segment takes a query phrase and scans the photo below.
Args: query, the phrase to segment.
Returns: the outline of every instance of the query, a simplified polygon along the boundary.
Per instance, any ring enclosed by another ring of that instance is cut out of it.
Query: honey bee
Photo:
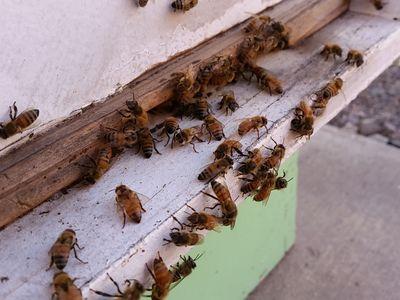
[[[255,150],[249,151],[247,159],[245,161],[240,163],[241,165],[238,169],[239,172],[244,175],[249,174],[255,170],[261,163],[263,159],[263,157],[260,149],[256,148]]]
[[[125,228],[126,216],[128,216],[136,223],[140,223],[142,215],[142,212],[147,212],[143,207],[138,194],[130,189],[125,185],[120,185],[115,188],[116,197],[116,201],[118,205],[122,208],[124,217],[123,228]]]
[[[197,255],[194,259],[190,256],[184,257],[186,256],[180,256],[181,260],[183,261],[182,263],[178,262],[175,266],[171,266],[173,278],[173,282],[181,281],[182,280],[191,274],[193,270],[197,267],[196,262],[203,254],[203,253],[199,255]]]
[[[244,156],[243,152],[241,151],[242,145],[239,141],[235,140],[226,140],[220,144],[214,152],[215,158],[216,159],[220,159],[226,156],[233,156],[233,151],[236,151],[239,155]]]
[[[51,268],[54,263],[59,270],[63,270],[68,262],[70,251],[73,249],[75,258],[80,262],[84,264],[88,264],[77,257],[75,246],[76,246],[81,250],[83,249],[78,244],[75,232],[71,229],[65,229],[62,233],[57,239],[51,248],[49,252],[51,256],[51,261],[49,266],[47,270]]]
[[[219,141],[223,138],[225,138],[225,135],[223,129],[223,124],[212,115],[208,115],[204,118],[204,122],[202,125],[202,129],[205,127],[209,134],[209,142],[210,144],[211,140],[213,136],[217,141]]]
[[[202,120],[211,113],[210,105],[208,102],[205,98],[198,98],[194,104],[194,109],[193,107],[194,112],[194,116],[199,119]]]
[[[234,162],[232,158],[228,156],[225,156],[224,158],[216,160],[216,161],[208,165],[198,176],[198,180],[202,181],[207,180],[213,179],[214,178],[221,174],[224,174],[227,170],[228,169],[232,167]]]
[[[201,230],[205,230],[203,229],[210,230],[219,231],[219,228],[220,218],[211,214],[209,214],[205,212],[198,212],[193,208],[191,206],[187,205],[194,212],[189,215],[188,220],[191,223],[188,226],[194,229]]]
[[[317,97],[315,101],[317,102],[320,101],[328,101],[333,97],[339,94],[339,91],[342,89],[343,85],[343,80],[340,78],[336,78],[331,81],[323,88],[315,93]]]
[[[272,20],[269,16],[254,16],[252,19],[244,29],[245,33],[258,34],[256,33],[263,32],[265,28],[265,27],[269,25]]]
[[[128,119],[128,121],[133,119],[135,127],[138,129],[146,128],[147,127],[149,122],[149,118],[147,113],[139,104],[135,99],[135,97],[133,93],[133,98],[132,100],[128,100],[126,101],[126,105],[129,111],[129,113],[127,114],[123,112],[119,111],[119,112],[123,117]]]
[[[162,132],[158,135],[161,136],[167,135],[168,139],[166,144],[164,145],[167,146],[171,138],[171,134],[174,138],[177,133],[179,129],[179,120],[174,117],[169,117],[165,119],[165,121],[157,125],[152,129],[151,128],[151,133],[153,133],[162,128]]]
[[[198,245],[202,243],[203,243],[204,237],[203,235],[194,232],[190,232],[185,230],[183,224],[177,219],[173,216],[172,216],[175,221],[180,225],[181,229],[176,228],[172,228],[170,234],[169,233],[170,239],[162,239],[167,242],[163,245],[166,245],[172,243],[176,246],[191,246]]]
[[[197,73],[193,65],[190,65],[186,71],[184,72],[173,73],[175,89],[175,96],[178,101],[181,105],[183,104],[187,104],[194,96],[200,89],[200,84],[196,81]]]
[[[4,140],[18,133],[20,133],[25,129],[35,122],[39,115],[39,109],[33,109],[22,112],[21,114],[17,116],[18,112],[17,106],[15,101],[12,106],[9,107],[9,116],[11,120],[10,122],[4,124],[0,122],[0,135]]]
[[[106,297],[120,298],[124,300],[139,300],[143,294],[144,294],[145,290],[144,286],[138,281],[134,279],[132,280],[128,280],[124,281],[127,283],[127,288],[122,292],[117,282],[107,273],[107,275],[112,282],[116,287],[118,293],[114,295],[109,294],[104,292],[91,289],[90,290],[99,295]]]
[[[54,275],[53,280],[53,285],[54,291],[52,295],[52,300],[81,300],[83,299],[81,291],[74,283],[75,279],[71,279],[67,273],[63,272],[59,272]]]
[[[236,101],[235,96],[233,91],[228,91],[222,95],[222,99],[221,100],[218,104],[219,108],[218,106],[218,110],[225,109],[227,115],[228,115],[230,110],[231,114],[236,111],[239,107],[239,105]]]
[[[259,128],[264,127],[265,127],[267,133],[268,133],[267,122],[267,118],[262,116],[254,116],[256,117],[247,118],[240,123],[238,127],[238,133],[241,137],[242,136],[252,130],[256,130],[257,132],[258,140],[260,137]]]
[[[379,10],[383,9],[384,5],[384,3],[380,0],[372,0],[372,2],[376,9]]]
[[[288,184],[293,178],[292,178],[288,180],[285,179],[286,174],[284,170],[283,172],[283,176],[277,178],[275,184],[275,188],[273,189],[279,190],[284,189],[286,188]]]
[[[152,135],[149,129],[147,128],[142,128],[137,132],[138,134],[138,140],[139,144],[138,151],[142,150],[145,158],[150,158],[152,155],[154,149],[157,153],[161,155],[161,153],[157,150],[156,146],[155,141],[157,141]]]
[[[301,136],[305,135],[309,137],[313,134],[314,127],[313,129],[314,119],[313,112],[311,108],[305,101],[301,101],[299,105],[295,110],[295,117],[291,122],[291,130],[300,134]]]
[[[275,94],[281,94],[283,93],[283,89],[281,83],[277,78],[270,74],[269,73],[265,68],[258,66],[254,64],[251,64],[249,69],[252,74],[250,80],[254,76],[256,77],[259,84],[262,88],[267,90],[268,92],[269,90],[270,95]]]
[[[232,55],[227,56],[219,56],[214,63],[212,71],[212,75],[208,82],[212,86],[222,87],[234,81],[236,77],[237,63],[237,59]]]
[[[131,148],[135,146],[136,145],[138,140],[136,132],[123,131],[119,131],[115,129],[106,127],[100,125],[100,129],[102,132],[102,136],[105,141],[113,148],[118,149],[116,150],[121,150],[126,147]]]
[[[200,138],[198,136],[200,133],[200,129],[197,127],[191,127],[179,131],[174,137],[171,144],[171,148],[173,148],[174,144],[174,142],[176,142],[182,146],[186,145],[187,144],[191,144],[193,147],[193,149],[197,154],[198,152],[195,147],[195,145],[193,141],[195,139],[200,142],[205,142]]]
[[[356,50],[350,50],[348,53],[346,60],[346,62],[350,65],[356,66],[359,67],[364,63],[363,54]]]
[[[272,137],[272,141],[276,144],[275,145],[273,149],[269,148],[266,148],[272,151],[271,154],[261,163],[264,165],[269,169],[273,168],[278,169],[282,160],[285,155],[285,151],[286,149],[284,145],[282,144],[277,144],[277,143]]]
[[[138,5],[141,7],[145,7],[147,5],[148,1],[149,0],[138,0]]]
[[[154,280],[154,283],[152,287],[152,294],[151,296],[152,300],[163,300],[167,298],[170,288],[170,286],[173,280],[173,275],[166,265],[161,257],[158,251],[158,258],[154,258],[153,265],[154,274],[153,272],[146,263],[146,267],[150,274]]]
[[[110,167],[110,163],[112,156],[112,148],[108,146],[99,150],[98,154],[97,161],[92,158],[93,157],[88,156],[89,160],[92,164],[92,167],[82,165],[85,166],[83,167],[89,168],[89,172],[84,176],[84,178],[88,183],[93,184],[98,180],[107,172]]]
[[[261,186],[255,195],[253,199],[253,200],[258,202],[263,201],[264,201],[265,206],[267,204],[270,194],[275,187],[275,185],[277,178],[277,173],[275,169],[271,169],[273,170],[268,171],[267,175]]]
[[[336,56],[341,57],[342,57],[342,49],[339,45],[335,44],[325,44],[323,50],[319,53],[323,56],[324,56],[326,61],[328,60],[331,55],[335,60],[336,58]]]
[[[198,4],[198,0],[175,0],[171,5],[174,10],[175,11],[180,10],[184,12],[188,11],[193,8]]]
[[[269,171],[268,167],[264,165],[260,165],[257,170],[256,174],[254,175],[252,179],[242,178],[244,180],[248,181],[248,182],[241,186],[241,191],[244,195],[245,194],[249,193],[258,189],[267,176]]]
[[[225,226],[230,226],[232,230],[235,225],[238,212],[236,204],[232,199],[230,192],[227,186],[215,180],[211,180],[211,185],[216,197],[206,192],[202,191],[202,193],[218,201],[218,203],[213,207],[208,207],[209,209],[213,209],[217,207],[217,206],[221,206],[222,218],[222,224]]]

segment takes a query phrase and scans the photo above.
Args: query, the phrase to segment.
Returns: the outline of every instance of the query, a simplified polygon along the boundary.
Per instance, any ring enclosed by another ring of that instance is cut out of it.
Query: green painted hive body
[[[228,227],[224,227],[220,233],[210,232],[206,237],[204,244],[193,248],[189,254],[193,257],[200,253],[205,253],[197,262],[197,267],[190,276],[186,278],[175,288],[171,291],[169,299],[176,300],[244,300],[262,278],[266,276],[283,257],[285,253],[293,244],[295,240],[295,226],[298,159],[296,153],[280,167],[280,173],[285,170],[288,178],[294,177],[285,190],[273,191],[266,207],[247,198],[239,207],[239,212],[235,227],[232,231]]]

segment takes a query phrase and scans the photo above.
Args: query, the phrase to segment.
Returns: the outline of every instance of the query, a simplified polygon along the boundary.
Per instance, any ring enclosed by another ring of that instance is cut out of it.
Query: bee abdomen
[[[18,116],[16,120],[19,126],[23,129],[29,126],[38,118],[39,114],[39,110],[38,109],[34,109],[22,113],[22,114]]]
[[[53,255],[54,264],[55,264],[58,269],[63,270],[67,264],[69,256],[67,255]]]
[[[206,180],[212,177],[213,173],[210,169],[211,168],[207,168],[201,172],[198,177],[198,180]]]

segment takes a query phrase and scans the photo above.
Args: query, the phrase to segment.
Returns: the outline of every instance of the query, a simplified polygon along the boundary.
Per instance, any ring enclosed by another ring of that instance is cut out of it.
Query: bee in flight
[[[27,110],[18,115],[18,110],[15,101],[12,106],[9,107],[9,116],[11,121],[5,124],[0,122],[0,137],[6,139],[18,133],[21,133],[25,129],[35,122],[39,115],[39,110],[35,109]]]
[[[331,55],[335,60],[336,58],[336,56],[341,57],[342,57],[342,53],[343,51],[341,47],[339,45],[335,44],[326,44],[320,54],[321,55],[325,57],[325,60],[328,60]]]
[[[258,139],[260,139],[259,128],[264,127],[265,127],[268,134],[267,122],[268,122],[266,117],[260,116],[254,116],[256,117],[247,118],[242,121],[239,125],[238,129],[238,133],[241,137],[242,136],[252,130],[256,130],[257,132]]]
[[[171,266],[172,271],[171,272],[173,276],[173,282],[177,282],[182,280],[191,274],[193,270],[197,267],[196,262],[197,260],[201,258],[204,253],[202,253],[193,258],[190,256],[184,257],[186,256],[180,256],[182,263],[178,262],[175,266]]]
[[[204,237],[203,235],[194,232],[190,232],[186,230],[184,230],[184,226],[178,219],[173,216],[172,216],[175,221],[180,225],[181,229],[177,228],[172,228],[170,234],[170,240],[164,238],[164,242],[165,240],[166,242],[164,245],[171,243],[175,244],[175,246],[191,246],[198,245],[202,243],[203,243]]]
[[[176,0],[172,2],[171,6],[174,10],[175,11],[179,10],[184,12],[188,11],[193,8],[198,4],[198,0]]]
[[[231,113],[235,112],[239,107],[239,105],[237,102],[233,91],[228,91],[223,94],[222,97],[221,101],[218,104],[218,110],[225,109],[226,115],[228,115],[230,111]]]
[[[200,142],[205,142],[198,136],[201,134],[201,130],[197,127],[190,127],[179,131],[174,137],[171,144],[171,148],[175,147],[173,146],[176,141],[179,145],[183,146],[187,144],[191,144],[193,147],[194,152],[198,153],[198,152],[195,147],[194,140],[196,140]]]
[[[113,295],[104,292],[91,289],[90,290],[95,293],[104,297],[116,298],[120,298],[128,300],[139,300],[143,294],[144,294],[145,290],[144,286],[138,281],[134,279],[132,280],[126,280],[127,285],[126,289],[122,292],[117,282],[107,273],[107,275],[112,282],[116,287],[118,293]]]
[[[140,223],[142,215],[142,212],[146,212],[142,205],[141,201],[137,193],[128,188],[126,185],[120,185],[115,188],[116,197],[116,201],[123,211],[124,216],[123,227],[125,227],[126,217],[127,216],[132,219],[136,223]]]
[[[350,50],[348,53],[346,60],[346,62],[350,65],[351,65],[359,67],[364,63],[364,61],[362,53],[356,50]]]
[[[52,300],[81,300],[83,299],[81,291],[74,283],[75,279],[71,279],[67,273],[63,272],[59,272],[54,275],[53,280],[53,287],[54,291],[52,295]]]
[[[78,244],[75,232],[71,229],[65,229],[62,233],[57,239],[51,248],[49,252],[51,256],[51,261],[49,266],[47,270],[51,268],[54,263],[59,270],[63,270],[67,264],[69,257],[71,249],[74,251],[75,258],[80,262],[84,264],[88,264],[77,257],[75,246],[77,246],[79,250],[83,249]]]
[[[154,284],[152,286],[152,294],[151,296],[152,300],[162,300],[166,299],[169,293],[171,284],[173,280],[173,275],[164,262],[158,251],[158,258],[155,258],[153,262],[153,272],[150,268],[146,262],[146,267],[150,274],[154,280]]]

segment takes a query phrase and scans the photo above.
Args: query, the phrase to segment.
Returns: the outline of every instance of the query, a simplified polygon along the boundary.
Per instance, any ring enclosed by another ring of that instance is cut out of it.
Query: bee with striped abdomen
[[[187,205],[193,212],[188,217],[188,221],[191,223],[188,226],[194,229],[199,230],[210,230],[219,231],[220,219],[220,218],[211,214],[209,214],[203,211],[204,212],[198,212],[193,208],[191,206]]]
[[[273,168],[278,169],[283,158],[284,158],[286,149],[284,145],[282,144],[277,144],[277,142],[272,138],[271,138],[275,145],[273,149],[265,147],[273,152],[266,158],[263,160],[262,164],[266,166],[269,170]]]
[[[170,239],[170,240],[164,238],[163,240],[167,242],[163,245],[166,245],[172,243],[177,246],[191,246],[198,245],[202,243],[203,243],[204,237],[203,235],[185,230],[183,225],[178,219],[173,216],[172,216],[175,221],[180,225],[181,229],[176,228],[172,228],[170,234],[169,233]]]
[[[263,159],[263,157],[260,149],[256,148],[248,152],[247,158],[244,162],[240,162],[240,166],[237,170],[243,175],[249,174],[252,172],[257,169],[257,168],[261,163]]]
[[[106,127],[100,125],[100,129],[102,133],[102,138],[113,148],[118,150],[116,151],[121,151],[126,147],[130,148],[134,147],[137,143],[138,142],[138,138],[136,132],[123,131],[119,131],[115,129]]]
[[[356,50],[350,50],[348,53],[346,60],[346,62],[350,65],[356,66],[359,67],[364,63],[363,54],[360,52]]]
[[[203,254],[199,254],[201,255],[197,255],[194,259],[190,256],[184,257],[186,256],[180,256],[182,263],[178,262],[175,266],[171,266],[172,271],[171,272],[173,276],[173,282],[176,282],[182,280],[191,274],[193,270],[197,267],[196,262]]]
[[[203,181],[212,179],[220,175],[225,174],[228,169],[232,167],[234,162],[232,158],[228,156],[225,156],[224,158],[216,160],[216,161],[208,165],[198,176],[198,180]]]
[[[71,249],[72,251],[73,249],[75,258],[80,262],[84,264],[88,264],[77,257],[75,246],[77,246],[79,250],[83,249],[78,244],[75,232],[71,229],[65,229],[62,233],[57,239],[53,246],[51,248],[49,252],[51,256],[51,261],[48,269],[50,269],[54,263],[58,269],[62,270],[64,269],[68,261]]]
[[[341,57],[342,57],[342,53],[343,51],[341,47],[339,45],[335,44],[325,44],[323,50],[319,54],[325,57],[325,60],[328,60],[331,55],[334,59],[336,59],[336,56]]]
[[[265,127],[267,133],[268,133],[267,122],[267,118],[263,116],[257,116],[253,117],[247,118],[240,123],[238,127],[238,133],[241,137],[242,136],[252,130],[256,130],[257,132],[258,140],[260,137],[259,128],[264,127]]]
[[[210,108],[210,105],[206,99],[202,97],[196,100],[193,105],[193,112],[195,117],[201,120],[202,120],[206,117],[212,112]]]
[[[167,146],[172,136],[173,140],[179,129],[179,122],[177,118],[173,117],[168,117],[161,123],[157,125],[152,129],[150,130],[152,134],[162,128],[162,130],[159,134],[158,136],[162,136],[167,135],[168,139],[166,144],[164,145]]]
[[[281,94],[283,93],[283,89],[280,81],[274,76],[269,73],[265,68],[258,66],[254,64],[250,64],[249,66],[249,70],[252,74],[250,80],[249,78],[250,81],[254,75],[257,79],[257,81],[262,88],[267,90],[268,92],[269,90],[270,95],[275,94]]]
[[[236,101],[235,96],[233,91],[228,91],[223,94],[222,97],[221,101],[218,104],[218,110],[225,109],[226,115],[228,115],[230,111],[231,113],[231,114],[236,111],[239,107],[239,105]]]
[[[193,8],[198,4],[198,0],[174,0],[176,1],[172,2],[171,6],[174,10],[175,11],[179,10],[184,12],[188,11]]]
[[[293,120],[292,118],[291,125],[291,130],[300,134],[300,136],[308,136],[309,139],[311,135],[312,135],[314,130],[313,126],[314,122],[314,117],[312,108],[304,101],[301,101],[297,108],[296,106],[295,112],[295,116]]]
[[[209,144],[210,142],[213,137],[218,141],[223,140],[221,139],[226,137],[225,136],[223,129],[223,124],[212,115],[208,115],[204,118],[204,122],[202,125],[202,130],[205,126],[206,129],[209,134]]]
[[[270,170],[264,165],[260,165],[257,169],[256,173],[254,174],[252,179],[244,178],[240,178],[243,180],[247,181],[246,183],[241,186],[241,193],[246,194],[254,191],[257,190],[262,183],[264,181],[268,174],[268,170]]]
[[[152,294],[151,296],[152,300],[162,300],[166,299],[169,293],[170,287],[173,280],[173,275],[166,265],[161,257],[158,251],[158,258],[155,258],[153,262],[153,272],[149,267],[146,262],[146,267],[150,274],[154,280],[154,284],[152,286]]]
[[[53,287],[54,291],[52,295],[52,300],[81,300],[83,299],[81,290],[74,284],[75,279],[71,279],[67,273],[63,272],[59,272],[54,275],[53,280]]]
[[[215,180],[212,180],[211,183],[212,188],[216,196],[210,194],[202,191],[202,193],[218,201],[218,203],[213,207],[208,207],[209,209],[213,209],[217,207],[217,206],[221,206],[222,218],[221,217],[223,226],[230,226],[232,230],[235,225],[238,212],[236,204],[232,199],[230,192],[227,186]]]
[[[85,179],[88,183],[93,184],[98,180],[107,172],[110,167],[110,163],[112,158],[112,148],[109,146],[107,146],[101,149],[100,149],[97,156],[97,160],[94,160],[92,157],[88,156],[90,162],[91,162],[92,166],[88,166],[82,165],[84,167],[89,169],[88,173],[84,176],[84,181]]]
[[[198,136],[201,134],[201,130],[197,127],[190,127],[179,131],[174,137],[171,144],[171,148],[173,148],[175,142],[176,142],[180,145],[183,146],[187,144],[191,144],[193,146],[193,150],[197,153],[198,153],[195,147],[194,140],[195,139],[200,142],[205,142]]]
[[[14,105],[9,107],[9,116],[12,121],[5,123],[0,123],[0,135],[3,139],[7,139],[9,137],[21,132],[35,122],[39,115],[39,110],[35,109],[27,110],[18,115],[18,110],[15,102],[12,104]]]
[[[156,147],[155,141],[157,141],[152,135],[149,129],[147,128],[142,128],[137,132],[138,136],[138,145],[139,145],[138,149],[138,153],[139,153],[141,149],[145,158],[150,158],[152,155],[154,149],[156,152],[157,153],[161,155],[161,154]]]
[[[139,105],[138,101],[136,101],[135,96],[133,93],[132,100],[128,100],[126,101],[126,105],[128,109],[128,111],[125,110],[124,112],[120,111],[117,111],[123,116],[124,120],[124,124],[127,122],[133,121],[133,123],[136,129],[140,129],[148,127],[149,119],[147,112]]]
[[[333,97],[338,95],[343,86],[343,80],[339,77],[332,80],[324,87],[320,90],[315,93],[316,97],[315,103],[316,102],[323,101],[328,101]]]
[[[273,170],[269,170],[266,177],[262,183],[261,186],[255,195],[253,199],[253,200],[258,202],[263,201],[264,201],[265,206],[267,204],[270,194],[275,187],[275,185],[277,177],[277,173],[275,169],[271,169]]]
[[[104,292],[91,289],[90,290],[97,294],[102,296],[105,297],[120,298],[124,300],[140,300],[141,296],[144,294],[145,290],[144,286],[138,281],[134,279],[132,280],[128,280],[124,281],[129,285],[125,288],[124,292],[122,292],[117,282],[107,273],[107,275],[114,285],[116,286],[118,294],[116,294],[112,295]]]
[[[123,228],[125,227],[126,217],[127,216],[132,219],[136,223],[140,223],[142,215],[142,212],[146,212],[142,205],[141,201],[137,193],[128,188],[126,185],[120,185],[115,188],[116,197],[116,201],[123,211],[124,217],[123,224]]]
[[[232,158],[234,151],[238,153],[239,155],[244,156],[243,152],[241,151],[242,147],[242,145],[239,141],[231,139],[227,139],[219,145],[215,151],[214,150],[215,160],[220,159],[226,156],[231,156]]]

